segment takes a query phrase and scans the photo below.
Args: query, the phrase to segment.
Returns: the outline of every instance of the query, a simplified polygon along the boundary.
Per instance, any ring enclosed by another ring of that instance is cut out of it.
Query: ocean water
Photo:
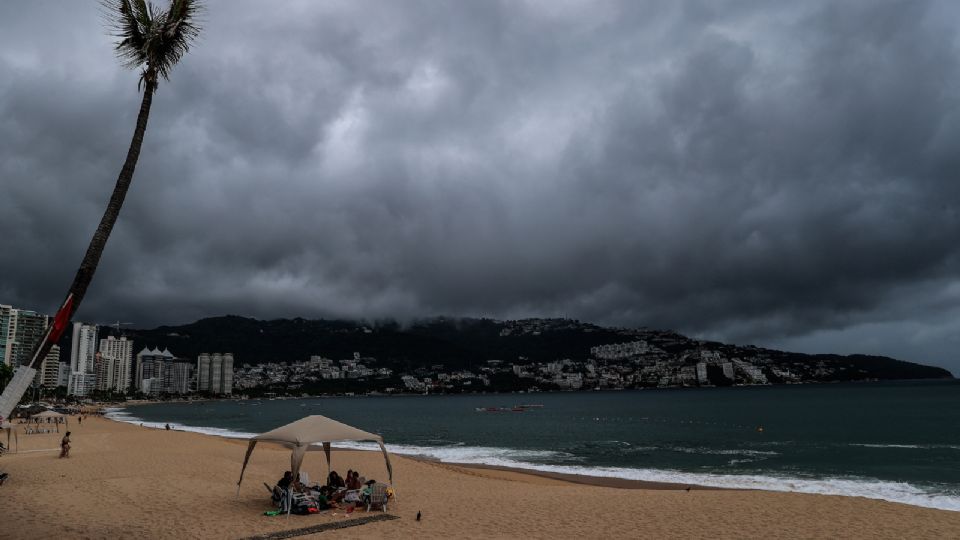
[[[176,428],[231,437],[247,437],[313,414],[321,414],[383,436],[390,452],[427,457],[451,463],[486,464],[555,472],[704,485],[868,497],[960,512],[960,381],[911,381],[907,382],[602,392],[439,396],[319,398],[288,400],[221,401],[141,405],[109,412],[116,419],[158,427],[168,422]],[[475,408],[510,407],[523,404],[544,405],[524,412],[478,412]],[[351,443],[334,446],[373,449],[373,444]]]

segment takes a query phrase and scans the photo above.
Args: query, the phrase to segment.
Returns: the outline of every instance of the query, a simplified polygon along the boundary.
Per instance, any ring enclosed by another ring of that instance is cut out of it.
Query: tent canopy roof
[[[54,418],[64,417],[64,415],[55,411],[48,410],[35,414],[31,415],[31,418],[39,418],[56,417]]]
[[[382,437],[361,430],[320,415],[312,415],[251,438],[251,441],[276,442],[289,447],[308,445],[315,443],[339,441],[373,441],[382,442]]]
[[[307,451],[323,449],[325,453],[329,472],[330,464],[330,442],[339,441],[376,441],[384,456],[389,479],[393,482],[393,471],[387,451],[380,436],[355,428],[320,415],[312,415],[262,434],[250,438],[238,482],[238,494],[245,470],[257,442],[272,442],[279,443],[293,450],[291,456],[291,472],[296,476],[299,472],[304,457]],[[322,447],[313,446],[322,442]]]

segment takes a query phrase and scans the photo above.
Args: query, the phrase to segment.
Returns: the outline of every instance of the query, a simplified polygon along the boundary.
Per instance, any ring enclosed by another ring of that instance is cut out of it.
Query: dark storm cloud
[[[960,99],[955,22],[960,12],[951,2],[528,2],[287,2],[270,8],[255,2],[209,2],[203,37],[158,92],[135,181],[80,318],[103,321],[120,318],[145,326],[231,312],[255,316],[419,317],[440,314],[505,317],[543,315],[574,317],[604,323],[668,327],[706,337],[826,351],[892,354],[955,368],[960,300],[958,276]],[[0,301],[52,312],[69,282],[121,164],[137,109],[136,74],[119,69],[94,2],[0,5],[0,269]]]

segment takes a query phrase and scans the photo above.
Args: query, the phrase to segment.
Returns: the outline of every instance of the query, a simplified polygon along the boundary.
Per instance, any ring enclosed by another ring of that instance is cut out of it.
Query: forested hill
[[[233,352],[237,365],[303,361],[315,355],[335,359],[351,358],[354,352],[377,360],[378,364],[400,370],[411,370],[442,363],[448,369],[469,369],[492,360],[523,364],[569,359],[580,361],[591,357],[591,347],[614,344],[644,342],[654,351],[648,358],[633,356],[631,362],[660,361],[682,364],[696,363],[705,350],[721,358],[735,358],[770,367],[781,366],[808,374],[804,380],[847,380],[870,379],[947,378],[952,376],[947,370],[884,357],[859,355],[812,355],[694,340],[673,332],[644,329],[607,328],[566,319],[529,319],[514,321],[438,318],[402,325],[392,321],[375,323],[339,320],[280,319],[264,321],[236,316],[206,318],[183,326],[163,326],[149,330],[128,330],[123,333],[135,341],[135,352],[147,347],[169,348],[177,357],[192,358],[203,352]],[[817,372],[831,372],[831,377],[817,377]]]

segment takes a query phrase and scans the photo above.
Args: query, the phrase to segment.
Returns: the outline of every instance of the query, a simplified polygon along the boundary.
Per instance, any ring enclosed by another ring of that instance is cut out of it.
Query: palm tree
[[[142,88],[143,95],[134,133],[126,157],[107,207],[89,245],[65,299],[43,339],[34,348],[29,366],[33,368],[46,356],[51,346],[57,342],[81,303],[96,270],[106,243],[115,224],[132,180],[140,152],[154,95],[160,78],[167,80],[173,67],[183,56],[199,33],[197,17],[200,6],[200,0],[171,0],[168,11],[162,11],[146,0],[102,0],[111,27],[117,40],[116,53],[126,67],[142,70],[138,88]]]

